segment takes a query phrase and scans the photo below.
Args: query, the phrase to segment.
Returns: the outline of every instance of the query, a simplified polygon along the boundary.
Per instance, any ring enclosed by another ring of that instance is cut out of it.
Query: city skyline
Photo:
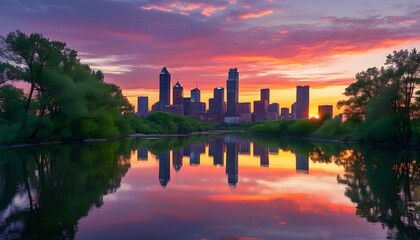
[[[119,85],[132,104],[136,105],[136,97],[153,93],[149,101],[156,102],[158,98],[158,87],[155,80],[155,74],[164,65],[173,71],[173,80],[179,80],[187,90],[197,86],[202,91],[201,98],[206,101],[211,98],[213,86],[224,86],[226,68],[237,67],[241,72],[241,78],[239,102],[251,102],[259,97],[259,89],[270,88],[271,101],[280,103],[280,107],[291,106],[296,85],[311,85],[310,117],[316,114],[318,105],[325,104],[336,106],[337,101],[345,98],[342,94],[347,86],[355,80],[355,74],[370,67],[380,67],[384,64],[386,56],[395,50],[412,48],[420,46],[420,4],[415,0],[382,0],[341,2],[329,0],[311,1],[269,1],[212,0],[208,1],[144,0],[75,1],[59,2],[46,0],[26,1],[1,1],[0,14],[0,35],[4,36],[18,29],[28,33],[37,32],[52,40],[62,41],[78,51],[81,61],[103,71],[106,81]]]

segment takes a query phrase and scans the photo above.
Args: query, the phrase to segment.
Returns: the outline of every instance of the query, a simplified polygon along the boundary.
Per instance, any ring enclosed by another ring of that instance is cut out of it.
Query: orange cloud
[[[239,18],[242,19],[259,18],[270,14],[274,12],[271,10],[262,10],[262,11],[255,13],[251,13],[253,12],[246,13],[239,15]]]

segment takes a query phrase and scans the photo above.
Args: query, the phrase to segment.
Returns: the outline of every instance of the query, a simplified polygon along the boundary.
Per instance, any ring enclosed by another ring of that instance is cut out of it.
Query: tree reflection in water
[[[81,145],[66,145],[30,148],[31,149],[1,149],[0,154],[0,213],[2,218],[0,224],[0,239],[73,239],[77,231],[78,220],[87,215],[92,207],[100,208],[103,203],[102,196],[114,192],[120,187],[121,179],[127,172],[130,167],[129,158],[124,158],[127,154],[127,148],[123,142],[114,142],[110,143],[92,143]]]

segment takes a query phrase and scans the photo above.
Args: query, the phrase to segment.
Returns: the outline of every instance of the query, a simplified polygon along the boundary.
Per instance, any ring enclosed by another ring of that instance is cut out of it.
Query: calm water
[[[82,145],[57,145],[32,148],[0,149],[0,239],[219,239],[224,240],[289,239],[420,239],[420,187],[419,152],[365,149],[357,146],[347,146],[328,143],[290,142],[277,139],[261,138],[250,140],[238,136],[229,135],[215,138],[201,137],[127,140],[123,141],[87,143]]]

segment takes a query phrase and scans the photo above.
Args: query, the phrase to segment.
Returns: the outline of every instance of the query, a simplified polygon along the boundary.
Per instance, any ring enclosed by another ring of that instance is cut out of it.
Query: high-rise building
[[[197,87],[191,90],[191,102],[200,102],[201,100],[201,93],[200,91]]]
[[[212,113],[224,113],[224,88],[222,87],[216,87],[213,92],[214,94],[213,98],[209,99],[209,112]]]
[[[309,117],[309,86],[297,86],[296,91],[296,119],[308,119]]]
[[[139,96],[137,100],[138,105],[137,103],[138,110],[137,113],[139,116],[146,116],[148,113],[149,112],[148,107],[148,97],[146,96]]]
[[[162,111],[163,111],[165,106],[168,105],[170,105],[170,96],[171,80],[171,76],[169,72],[166,67],[163,67],[159,77],[159,98],[160,106],[159,110]]]
[[[268,88],[263,88],[265,89],[261,89],[260,92],[260,97],[261,99],[259,100],[263,101],[267,101],[268,106],[270,103],[270,89]]]
[[[328,118],[332,118],[333,116],[333,106],[331,105],[319,105],[318,108],[318,115],[319,117],[323,117],[328,114]]]
[[[173,87],[173,105],[182,105],[183,103],[183,86],[177,81],[175,85]]]
[[[238,68],[231,68],[228,73],[227,86],[227,111],[226,116],[231,117],[236,117],[237,115],[237,108],[239,89],[239,73],[237,69]]]

